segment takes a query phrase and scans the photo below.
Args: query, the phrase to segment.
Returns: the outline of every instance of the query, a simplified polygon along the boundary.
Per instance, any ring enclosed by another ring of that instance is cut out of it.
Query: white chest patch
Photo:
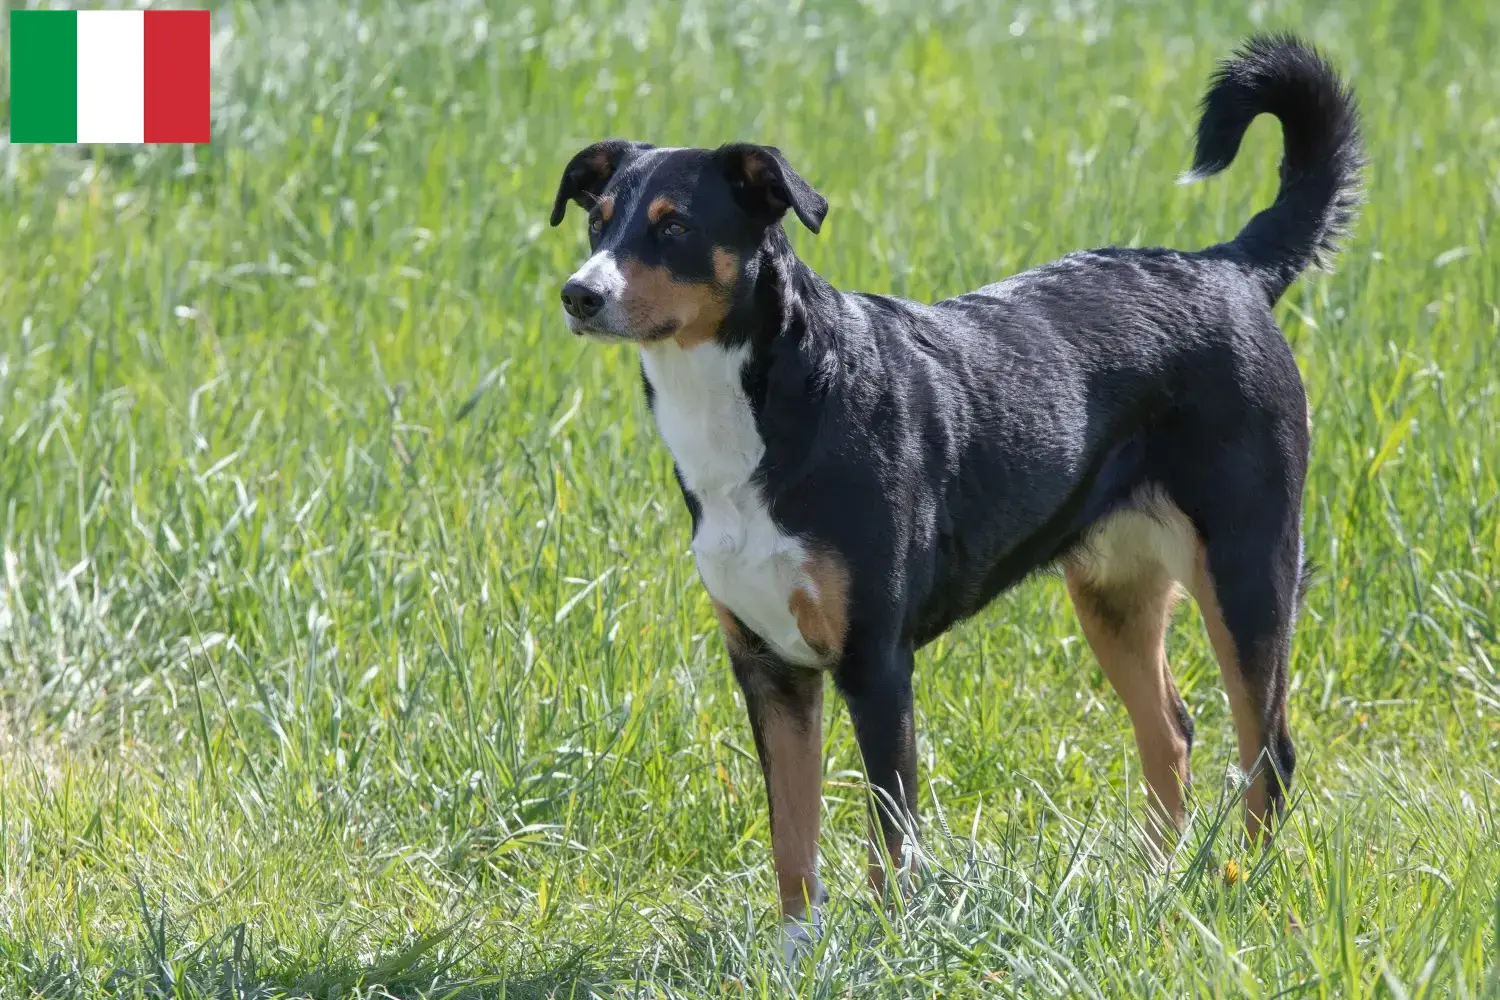
[[[702,513],[691,545],[701,579],[710,594],[787,661],[816,667],[823,661],[803,637],[790,606],[794,591],[816,591],[806,569],[808,551],[801,541],[778,530],[759,491],[750,479],[765,452],[740,377],[750,348],[726,349],[711,341],[686,350],[669,341],[642,347],[643,369],[654,391],[655,420],[686,484],[699,501]]]

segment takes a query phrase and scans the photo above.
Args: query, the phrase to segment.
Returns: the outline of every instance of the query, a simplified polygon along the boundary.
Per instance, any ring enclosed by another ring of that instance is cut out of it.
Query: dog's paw
[[[822,929],[822,917],[820,908],[812,907],[810,919],[791,917],[784,918],[781,929],[783,963],[789,969],[794,968],[807,956],[812,953]]]

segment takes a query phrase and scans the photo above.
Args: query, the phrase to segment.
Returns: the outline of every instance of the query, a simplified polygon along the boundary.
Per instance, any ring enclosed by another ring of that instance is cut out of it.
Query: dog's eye
[[[680,223],[675,221],[670,221],[663,226],[661,230],[662,235],[670,237],[680,236],[686,233],[686,227]]]
[[[589,223],[589,232],[594,235],[600,234],[604,226],[604,220],[600,217],[593,217]]]

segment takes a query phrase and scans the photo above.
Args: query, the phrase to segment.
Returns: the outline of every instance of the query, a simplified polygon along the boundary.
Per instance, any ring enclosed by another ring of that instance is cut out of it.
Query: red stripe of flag
[[[210,18],[208,10],[146,10],[144,14],[144,142],[149,143],[208,143],[210,138],[209,89],[210,67]]]

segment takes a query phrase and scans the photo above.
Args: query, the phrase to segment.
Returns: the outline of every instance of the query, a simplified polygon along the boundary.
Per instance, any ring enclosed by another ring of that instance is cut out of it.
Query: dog
[[[1278,196],[1230,241],[1196,251],[1108,248],[1078,252],[936,305],[837,290],[796,257],[781,224],[788,211],[816,235],[829,205],[776,147],[738,142],[711,149],[665,148],[612,138],[582,149],[565,167],[549,221],[558,226],[570,202],[587,210],[591,255],[561,288],[566,322],[575,335],[638,346],[643,387],[691,519],[692,550],[742,689],[767,790],[774,864],[789,954],[810,940],[825,894],[817,875],[824,675],[846,700],[872,791],[870,882],[881,892],[885,869],[878,842],[898,867],[915,821],[917,783],[912,680],[915,651],[1037,570],[1059,566],[1088,643],[1131,718],[1149,795],[1153,841],[1182,824],[1194,725],[1169,671],[1163,640],[1180,587],[1197,602],[1222,674],[1246,776],[1245,832],[1255,843],[1282,812],[1296,761],[1287,721],[1288,659],[1303,566],[1300,513],[1311,431],[1303,382],[1271,307],[1306,267],[1329,263],[1357,208],[1363,159],[1354,96],[1320,53],[1291,36],[1256,36],[1219,67],[1203,100],[1189,181],[1219,173],[1232,162],[1251,120],[1264,112],[1279,118],[1285,143]]]

